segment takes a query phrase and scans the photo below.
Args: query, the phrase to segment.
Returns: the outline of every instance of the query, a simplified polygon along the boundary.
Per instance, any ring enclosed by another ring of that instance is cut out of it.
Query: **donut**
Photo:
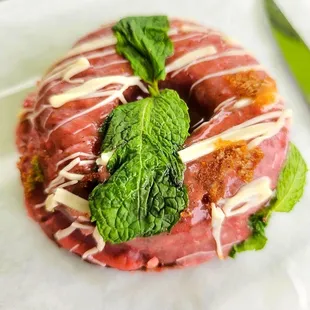
[[[222,33],[190,21],[171,19],[169,35],[174,47],[174,53],[166,61],[166,79],[159,84],[160,89],[169,88],[175,90],[188,105],[191,123],[189,136],[179,154],[186,166],[184,181],[189,197],[188,207],[181,212],[180,220],[170,231],[147,237],[138,237],[123,243],[113,244],[104,241],[89,216],[82,208],[87,202],[88,196],[95,186],[110,177],[106,167],[98,165],[101,137],[98,130],[112,110],[116,107],[148,96],[146,87],[139,77],[134,76],[129,61],[117,53],[115,48],[116,40],[112,30],[113,24],[103,26],[80,39],[66,55],[55,63],[38,83],[35,91],[25,99],[22,114],[18,123],[16,144],[20,153],[19,167],[25,195],[25,203],[29,214],[41,227],[47,236],[63,248],[94,264],[125,270],[149,269],[169,267],[183,267],[201,263],[216,257],[223,259],[227,257],[233,246],[247,239],[252,234],[248,222],[250,216],[268,204],[275,188],[288,151],[290,119],[290,111],[285,109],[283,100],[278,93],[275,81],[251,54]],[[94,82],[99,77],[103,78],[99,84]]]

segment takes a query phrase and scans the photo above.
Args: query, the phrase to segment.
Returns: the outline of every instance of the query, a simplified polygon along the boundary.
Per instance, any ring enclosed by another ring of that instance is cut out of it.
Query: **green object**
[[[265,234],[265,228],[267,225],[266,216],[267,212],[268,214],[269,208],[264,208],[266,209],[261,210],[254,214],[249,218],[249,227],[251,228],[252,232],[251,236],[249,238],[242,242],[233,246],[232,250],[230,251],[229,256],[233,258],[235,257],[237,253],[245,251],[254,250],[258,250],[263,249],[267,241],[267,238]]]
[[[301,154],[294,144],[290,142],[290,148],[287,160],[285,166],[282,170],[279,177],[276,196],[271,202],[269,206],[259,211],[250,217],[249,221],[249,225],[252,230],[252,235],[246,240],[236,245],[234,245],[230,253],[230,257],[235,257],[236,253],[251,250],[259,250],[264,247],[267,241],[265,234],[265,229],[271,216],[272,212],[290,212],[302,196],[306,182],[307,166]]]
[[[165,61],[167,57],[173,54],[173,44],[168,36],[169,24],[167,16],[138,16],[136,17],[129,17],[121,19],[113,28],[115,34],[117,39],[117,43],[116,48],[118,53],[122,55],[128,59],[130,63],[135,75],[139,76],[146,82],[150,84],[158,94],[157,80],[164,80],[166,75],[165,70]]]
[[[277,198],[273,206],[273,211],[280,212],[288,212],[292,210],[294,206],[301,198],[303,194],[306,181],[307,166],[302,156],[294,144],[291,143],[290,148],[289,156],[286,164],[280,175],[278,184],[277,189]]]
[[[306,100],[310,105],[310,53],[309,49],[297,32],[294,29],[276,4],[273,0],[265,0],[265,6],[267,13],[272,29],[272,33],[278,44],[285,59],[302,91]]]
[[[113,27],[117,40],[117,52],[128,59],[136,75],[149,84],[150,97],[118,107],[111,112],[100,131],[103,138],[101,149],[102,153],[112,154],[107,163],[107,168],[110,173],[110,177],[105,183],[97,185],[89,197],[91,216],[92,221],[96,221],[97,228],[104,240],[113,243],[125,242],[134,238],[148,236],[170,230],[180,217],[180,212],[188,206],[188,193],[183,183],[185,167],[177,152],[184,143],[188,135],[190,120],[187,105],[175,91],[167,89],[159,92],[158,81],[165,78],[165,59],[173,53],[173,46],[168,36],[169,23],[166,16],[151,16],[149,17],[130,17],[122,19]]]
[[[124,242],[136,237],[149,236],[170,230],[179,219],[181,211],[187,207],[188,201],[187,191],[183,183],[183,176],[185,168],[177,152],[183,144],[188,135],[189,123],[188,107],[175,91],[166,89],[158,95],[121,106],[113,110],[104,125],[102,130],[104,137],[102,145],[102,152],[114,152],[108,163],[107,167],[111,174],[110,178],[104,183],[97,186],[92,192],[89,198],[92,220],[95,221],[99,232],[105,240],[114,243]]]

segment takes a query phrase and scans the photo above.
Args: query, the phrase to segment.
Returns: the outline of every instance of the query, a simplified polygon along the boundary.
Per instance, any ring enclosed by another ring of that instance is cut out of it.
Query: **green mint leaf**
[[[185,168],[177,152],[188,136],[189,122],[188,108],[184,101],[180,99],[175,91],[166,89],[157,96],[120,106],[113,110],[103,127],[105,135],[102,145],[102,152],[114,152],[108,163],[107,167],[111,174],[110,178],[104,183],[97,186],[92,192],[89,198],[90,204],[91,216],[104,240],[113,243],[124,242],[139,236],[148,236],[169,230],[179,219],[181,211],[187,207],[188,201],[187,191],[183,183],[183,176]]]
[[[252,235],[249,238],[242,242],[233,246],[229,254],[230,257],[234,258],[236,254],[237,253],[250,250],[259,250],[263,249],[267,241],[267,238],[265,234],[265,228],[267,224],[266,220],[265,220],[267,208],[266,208],[250,216],[249,221],[249,225],[252,231]]]
[[[251,250],[259,250],[263,248],[267,241],[265,234],[265,228],[267,225],[271,215],[274,212],[288,212],[292,210],[295,205],[301,198],[303,194],[306,182],[307,166],[301,154],[294,144],[290,142],[290,149],[286,163],[280,174],[278,182],[276,197],[270,202],[269,206],[259,211],[250,217],[249,221],[249,225],[252,230],[252,235],[246,240],[238,244],[234,245],[229,255],[235,258],[236,253]]]
[[[169,22],[167,16],[137,16],[135,17],[129,17],[121,19],[113,28],[115,34],[117,39],[117,43],[116,48],[118,53],[122,55],[128,59],[130,63],[135,75],[140,76],[142,80],[152,85],[153,83],[153,89],[157,90],[156,81],[165,79],[165,61],[167,57],[173,54],[173,45],[167,33],[169,29]]]
[[[304,186],[306,182],[306,178],[307,166],[302,156],[299,151],[294,144],[291,143],[290,146],[289,156],[288,157],[287,162],[279,177],[279,180],[277,188],[277,199],[274,205],[273,210],[277,212],[287,212],[291,211],[294,206],[301,198],[304,190]]]

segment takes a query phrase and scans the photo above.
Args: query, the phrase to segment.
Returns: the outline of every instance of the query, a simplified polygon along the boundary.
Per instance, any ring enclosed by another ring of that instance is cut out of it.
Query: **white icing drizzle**
[[[33,109],[31,108],[22,108],[24,107],[20,108],[20,109],[17,116],[19,117],[17,118],[20,118],[24,116],[26,114],[33,112]]]
[[[236,97],[232,97],[230,98],[229,98],[220,103],[214,110],[214,112],[216,112],[220,110],[225,108],[233,103],[236,99]]]
[[[89,217],[83,216],[84,215],[79,215],[77,218],[78,221],[83,222],[88,222],[89,221]]]
[[[217,52],[216,48],[212,45],[208,45],[208,46],[191,51],[178,58],[168,65],[166,67],[166,72],[168,73],[179,69],[183,67],[204,56],[209,55],[215,54]]]
[[[72,234],[76,229],[93,230],[94,230],[94,227],[89,225],[82,224],[77,222],[72,222],[71,225],[64,229],[58,230],[54,235],[55,239],[59,241],[60,240],[65,238]]]
[[[75,58],[72,60],[62,63],[58,66],[53,69],[45,78],[41,83],[39,87],[39,91],[44,86],[49,83],[57,79],[62,78],[62,80],[54,83],[44,90],[44,92],[40,94],[38,101],[42,99],[43,96],[52,88],[60,84],[64,80],[70,83],[83,83],[85,79],[77,79],[71,80],[72,76],[82,72],[91,67],[89,60],[100,57],[102,58],[108,55],[115,54],[115,51],[107,53],[96,53],[93,55],[87,56],[88,58],[85,57]],[[123,63],[127,63],[128,61],[123,59],[119,59],[121,60],[114,61],[104,64],[100,66],[97,65],[91,66],[95,69],[102,69],[114,65]],[[61,68],[61,70],[58,69]]]
[[[211,78],[218,77],[225,75],[233,74],[241,72],[254,71],[265,71],[265,70],[262,65],[256,65],[251,65],[241,66],[234,68],[216,72],[209,74],[201,78],[195,82],[192,86],[190,90],[190,94],[192,92],[195,87],[204,81]]]
[[[171,41],[175,43],[178,42],[185,40],[190,39],[197,37],[201,37],[201,34],[199,33],[191,33],[175,38],[171,38]]]
[[[278,153],[276,153],[274,157],[274,159],[271,167],[273,170],[275,166],[278,161]]]
[[[254,140],[255,142],[250,146],[256,145],[264,140],[269,138],[277,134],[284,124],[282,120],[286,118],[291,117],[291,110],[286,110],[282,111],[279,111],[267,113],[251,119],[243,123],[236,126],[232,127],[225,131],[220,134],[214,136],[210,138],[197,142],[186,148],[180,151],[179,154],[183,162],[187,162],[192,161],[198,158],[208,154],[214,151],[216,147],[215,142],[219,139],[227,140],[231,141],[248,140],[258,137],[260,137],[260,140]],[[266,120],[270,119],[278,117],[282,121],[275,121],[260,123]]]
[[[68,251],[73,252],[80,246],[80,245],[81,244],[77,244],[75,245]]]
[[[96,162],[95,160],[81,160],[80,163],[80,165],[87,165],[92,164]]]
[[[90,68],[90,64],[87,58],[84,57],[80,57],[75,63],[68,67],[68,69],[64,72],[63,76],[63,80],[68,82],[71,83],[78,83],[83,82],[83,79],[76,79],[73,81],[71,81],[71,78],[76,75]]]
[[[76,180],[79,181],[83,179],[84,175],[80,174],[72,173],[62,170],[61,170],[59,174],[61,176],[67,179],[72,181]]]
[[[235,103],[233,106],[234,109],[238,109],[243,108],[252,104],[253,102],[254,101],[250,98],[242,98],[235,102]],[[271,109],[274,109],[275,105],[275,104],[279,103],[280,97],[277,93],[274,93],[275,98],[274,102],[268,104],[267,107],[263,107],[263,111],[266,112]]]
[[[62,169],[61,168],[60,172],[64,171],[68,171],[70,170],[80,163],[80,161],[81,161],[79,157],[78,157],[74,159],[69,163],[69,164]]]
[[[58,203],[55,201],[54,196],[56,195],[52,194],[49,194],[51,195],[48,195],[45,202],[45,206],[46,210],[51,212],[52,211],[57,207]]]
[[[49,72],[41,82],[38,91],[39,92],[42,87],[58,78],[62,78],[63,79],[52,84],[48,87],[42,92],[37,100],[38,103],[46,94],[50,89],[56,86],[61,83],[64,79],[64,75],[66,75],[66,78],[72,77],[73,73],[77,74],[85,70],[90,67],[89,60],[101,57],[102,58],[116,53],[115,48],[109,49],[102,52],[93,53],[84,57],[78,55],[73,58],[63,62],[58,65],[50,72]],[[102,68],[119,63],[128,62],[125,60],[121,60],[108,63],[99,67],[98,68]],[[42,111],[49,106],[42,106],[40,111],[36,112],[34,116],[33,114],[33,119],[39,115]],[[75,83],[81,83],[85,81],[82,79],[76,79],[74,80],[67,80],[68,82]],[[94,68],[97,68],[95,65]]]
[[[64,229],[59,230],[54,234],[54,238],[59,241],[60,240],[67,237],[72,234],[75,230],[76,228],[71,225],[70,226]]]
[[[222,259],[223,257],[223,253],[221,239],[221,234],[222,226],[224,221],[226,217],[234,216],[245,213],[249,211],[253,208],[265,203],[272,197],[273,193],[271,189],[271,181],[269,177],[264,176],[257,179],[241,187],[241,189],[233,197],[222,199],[217,202],[217,206],[213,203],[211,204],[212,210],[212,234],[216,243],[217,253],[219,258]]]
[[[107,264],[103,263],[96,259],[91,255],[90,254],[87,258],[87,260],[102,267],[105,267],[106,265]]]
[[[231,113],[227,111],[220,111],[220,112],[216,114],[213,118],[206,122],[201,123],[193,132],[195,132],[199,130],[204,127],[208,127],[204,130],[203,131],[203,135],[204,137],[208,135],[212,129],[213,128],[213,124],[212,123],[216,120],[220,118],[228,117],[227,116]],[[207,126],[208,125],[210,126]]]
[[[233,108],[236,108],[237,109],[245,107],[252,104],[253,100],[250,98],[244,98],[240,99],[234,103]]]
[[[96,161],[96,163],[97,165],[106,166],[109,160],[112,156],[114,152],[115,151],[109,151],[111,152],[101,153],[101,154]]]
[[[40,109],[34,110],[34,112],[33,113],[29,113],[28,117],[26,118],[29,119],[29,121],[33,123],[34,119],[37,117],[48,108],[51,106],[49,105],[42,105],[38,108]],[[45,124],[47,120],[48,119],[45,119]]]
[[[200,251],[186,255],[181,257],[176,260],[176,264],[181,265],[183,265],[188,261],[192,262],[196,260],[197,259],[202,258],[206,258],[206,259],[210,257],[215,252],[212,250],[208,251]]]
[[[216,243],[217,254],[220,259],[222,259],[224,258],[222,249],[221,240],[221,231],[223,222],[225,218],[225,215],[221,208],[219,208],[213,203],[211,204],[212,216],[212,234]]]
[[[60,188],[62,188],[76,184],[78,181],[82,180],[84,176],[83,174],[72,173],[68,172],[77,165],[89,165],[95,163],[95,156],[92,154],[81,152],[76,152],[64,158],[56,163],[56,168],[57,168],[62,164],[67,161],[71,159],[73,159],[72,161],[59,171],[57,177],[51,181],[45,190],[45,193],[49,193],[53,191],[55,187]],[[82,160],[80,159],[80,155],[82,158],[82,156],[88,158],[92,158],[94,159]],[[65,181],[66,179],[70,181],[66,182]]]
[[[56,187],[64,183],[65,181],[66,180],[62,177],[58,175],[56,178],[51,181],[49,185],[45,188],[44,192],[47,194],[53,192],[55,187]]]
[[[203,57],[199,59],[197,59],[188,64],[172,73],[172,77],[176,76],[178,74],[183,71],[187,70],[194,65],[201,63],[218,59],[225,57],[236,56],[243,56],[251,54],[249,52],[242,49],[233,49],[235,50],[231,50],[216,54]]]
[[[221,103],[214,109],[214,113],[216,113],[217,113],[213,118],[212,117],[212,121],[213,121],[219,117],[220,117],[224,114],[218,113],[216,112],[219,112],[221,110],[225,110],[226,108],[235,109],[240,109],[250,105],[254,102],[251,98],[242,98],[236,101],[236,97],[232,97],[225,100]],[[268,109],[264,108],[263,111],[267,113],[270,109],[274,109],[276,104],[280,101],[278,101],[279,96],[276,93],[276,99],[274,103],[268,104]],[[208,125],[209,125],[210,121],[208,121],[200,124],[194,131],[195,132]],[[209,130],[205,130],[204,135],[206,135],[209,131]],[[280,104],[278,108],[281,108]]]
[[[149,260],[148,261],[146,265],[146,268],[151,269],[157,267],[160,261],[159,260],[156,256],[154,256]]]
[[[39,90],[45,85],[58,77],[57,73],[61,72],[65,71],[68,67],[70,67],[75,64],[78,59],[83,58],[84,58],[89,61],[90,60],[100,58],[104,59],[103,58],[111,55],[116,54],[116,52],[115,48],[110,48],[112,49],[108,49],[101,52],[92,52],[91,54],[82,56],[78,55],[72,58],[63,61],[56,66],[49,72],[48,73],[41,82],[39,86]],[[51,87],[47,89],[40,95],[40,96],[38,100],[40,100],[46,93]],[[60,80],[59,83],[52,85],[52,87],[56,86],[58,84],[62,82]],[[96,68],[96,66],[93,67]]]
[[[103,69],[103,68],[118,64],[127,63],[128,63],[128,60],[124,59],[120,59],[120,60],[113,61],[106,64],[104,64],[100,66],[97,66],[94,68],[99,69]]]
[[[80,212],[83,213],[90,214],[89,205],[88,200],[82,198],[62,188],[57,188],[55,192],[55,194],[50,194],[47,199],[46,204],[46,209],[49,211],[53,211],[55,207],[59,204],[62,204],[70,208]]]
[[[98,253],[98,251],[97,247],[94,247],[88,250],[82,255],[82,259],[84,259],[84,260],[88,258],[90,256],[92,256]]]
[[[81,98],[87,95],[105,87],[111,84],[120,84],[130,86],[136,85],[136,84],[140,83],[141,88],[145,88],[140,81],[140,78],[135,76],[128,76],[116,75],[114,76],[108,76],[90,79],[83,84],[79,86],[70,89],[60,94],[51,96],[49,99],[50,104],[55,108],[61,107],[64,104],[68,102],[76,99]],[[118,91],[115,90],[113,93]]]
[[[185,24],[180,27],[180,30],[184,32],[193,32],[208,33],[212,32],[213,33],[220,34],[220,33],[209,29],[202,26],[194,25]]]
[[[116,54],[116,51],[114,47],[112,47],[110,48],[100,52],[92,52],[91,54],[84,56],[87,57],[89,60],[94,59],[101,58],[115,54]]]
[[[97,227],[94,229],[93,236],[93,237],[96,242],[96,246],[87,251],[82,255],[82,259],[86,259],[90,256],[94,255],[100,252],[104,249],[105,245],[105,243],[103,239],[99,233]]]
[[[91,214],[90,213],[88,200],[82,198],[66,190],[61,188],[57,188],[55,192],[54,200],[58,203],[62,204],[68,207],[83,213]]]
[[[84,224],[77,222],[73,222],[71,225],[76,228],[80,229],[89,230],[94,230],[94,226]]]
[[[34,208],[37,209],[41,208],[45,206],[45,200],[44,202],[34,205]]]
[[[42,123],[42,127],[45,128],[46,128],[46,124],[49,118],[52,113],[52,109],[48,109],[50,110],[47,112],[49,114],[45,115],[45,118],[43,122]]]
[[[73,159],[70,163],[60,170],[56,178],[52,180],[46,188],[45,191],[45,193],[47,193],[51,192],[52,189],[58,185],[59,185],[65,181],[64,176],[65,178],[65,172],[67,172],[71,170],[73,168],[80,163],[80,157]],[[68,179],[72,180],[71,178]]]
[[[80,128],[72,133],[74,135],[75,135],[90,127],[94,127],[96,130],[96,126],[92,123],[89,124],[84,127]]]
[[[73,180],[66,182],[59,185],[58,184],[58,188],[63,188],[65,187],[74,185],[78,183],[78,180]]]
[[[67,228],[58,230],[54,235],[55,239],[58,241],[65,238],[69,236],[77,229],[89,230],[92,231],[92,236],[96,243],[96,246],[88,250],[82,255],[82,259],[86,259],[99,265],[104,266],[105,266],[105,264],[95,259],[93,256],[94,255],[102,251],[103,251],[104,247],[105,247],[105,243],[103,239],[99,233],[97,227],[92,227],[94,226],[82,224],[75,221],[69,226]],[[70,250],[71,252],[75,250],[79,245],[80,244],[75,244]]]
[[[286,120],[287,117],[291,117],[291,111],[290,109],[288,113],[283,113],[279,118],[275,124],[275,125],[269,128],[264,135],[258,137],[250,142],[248,145],[249,148],[253,148],[257,146],[265,140],[270,138],[274,136],[285,126]]]
[[[57,77],[61,77],[60,73],[63,72],[69,68],[76,63],[78,59],[82,58],[85,56],[78,55],[77,56],[67,60],[65,60],[55,66],[54,68],[50,69],[42,79],[39,85],[39,91],[41,88],[52,80],[56,79]],[[88,60],[86,57],[85,58]]]
[[[207,259],[210,257],[212,257],[212,255],[214,252],[214,250],[211,250],[207,251],[200,251],[183,256],[175,260],[177,265],[186,266],[188,265],[188,261],[190,262],[189,266],[192,262],[194,262],[198,259],[204,258]]]
[[[179,258],[175,261],[179,265],[187,266],[188,264],[185,263],[190,262],[195,262],[196,259],[202,259],[200,258],[206,259],[211,258],[213,255],[214,251],[213,249],[206,251],[200,251],[193,253],[187,255]],[[234,241],[233,243],[229,243],[222,246],[222,250],[230,247],[236,243]]]
[[[73,76],[86,70],[90,67],[90,64],[87,58],[83,57],[80,57],[75,60],[66,64],[66,66],[64,66],[62,70],[55,70],[56,72],[52,75],[50,74],[43,79],[40,84],[39,86],[39,90],[47,84],[54,80],[59,79],[61,79],[69,83],[79,83],[83,82],[83,79],[79,79],[71,80]]]
[[[75,153],[74,153],[64,158],[56,163],[56,167],[57,167],[63,163],[71,159],[75,159],[76,157],[80,157],[82,156],[88,158],[95,158],[95,155],[89,153],[81,152],[77,152]]]
[[[84,175],[83,174],[71,173],[67,171],[71,169],[71,168],[70,164],[75,164],[71,166],[74,167],[76,164],[74,162],[81,165],[86,165],[91,164],[95,162],[94,160],[87,160],[81,161],[80,158],[77,158],[71,162],[67,167],[70,167],[66,169],[68,170],[64,169],[60,170],[58,177],[63,177],[69,180],[74,181],[79,181],[83,179]],[[69,184],[69,185],[73,185],[71,184]],[[68,186],[68,184],[67,185],[65,186]],[[68,183],[70,182],[66,182]],[[74,184],[76,183],[72,183]],[[59,185],[58,187],[60,187]]]
[[[259,205],[267,201],[272,196],[273,192],[271,189],[271,181],[269,177],[264,176],[257,179],[245,185],[239,190],[235,196],[229,198],[223,199],[218,202],[218,205],[222,205],[222,209],[226,216],[233,216],[244,213],[248,211],[254,207]]]
[[[35,109],[32,109],[32,111],[28,113],[26,118],[25,119],[29,120],[32,124],[33,122],[33,120],[42,112],[48,107],[44,105],[42,105],[36,112]]]
[[[168,31],[168,36],[172,36],[178,34],[178,29],[176,28],[170,28]]]
[[[108,90],[104,91],[98,91],[94,93],[91,93],[85,96],[83,96],[83,99],[93,98],[97,98],[109,96],[114,94],[115,90]],[[123,96],[122,95],[119,99],[123,102],[124,100],[124,104],[127,103]]]
[[[66,58],[87,52],[113,45],[117,43],[116,39],[114,35],[108,35],[110,36],[106,36],[87,41],[87,42],[79,44],[73,48],[67,53]]]
[[[241,44],[234,38],[223,34],[222,34],[222,36],[225,42],[228,44],[237,46]]]

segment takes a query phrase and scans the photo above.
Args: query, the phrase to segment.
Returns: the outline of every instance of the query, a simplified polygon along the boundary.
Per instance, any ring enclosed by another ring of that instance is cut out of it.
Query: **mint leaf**
[[[304,190],[304,186],[306,182],[306,178],[307,166],[302,156],[294,144],[290,143],[290,149],[289,156],[285,167],[280,174],[279,179],[277,190],[277,199],[274,205],[273,210],[277,212],[287,212],[291,211],[294,206],[301,198]]]
[[[276,197],[270,202],[269,206],[259,211],[250,217],[249,221],[249,225],[252,230],[252,235],[246,240],[236,245],[234,245],[229,255],[235,258],[236,253],[251,250],[258,250],[263,249],[267,241],[265,234],[265,229],[273,212],[288,212],[292,210],[295,205],[302,197],[306,182],[307,166],[301,154],[297,148],[293,143],[290,143],[290,148],[286,162],[286,163],[280,174],[278,182]]]
[[[172,90],[164,90],[157,96],[120,106],[112,111],[108,119],[103,126],[104,139],[102,145],[102,152],[114,152],[108,163],[107,167],[111,174],[110,178],[103,184],[99,184],[92,192],[89,198],[92,220],[95,221],[99,232],[105,240],[114,243],[124,242],[139,236],[148,236],[169,230],[179,220],[180,212],[188,205],[188,197],[186,189],[183,183],[183,176],[185,168],[177,152],[184,142],[188,135],[189,123],[188,109],[184,101],[180,99],[177,93]]]
[[[157,81],[165,79],[165,61],[167,57],[173,54],[173,45],[167,34],[169,27],[169,22],[167,16],[138,16],[134,17],[129,17],[121,19],[113,28],[115,34],[117,39],[117,43],[116,48],[118,53],[122,55],[128,59],[130,63],[135,75],[139,76],[146,82],[154,86],[156,93],[157,91]]]
[[[249,221],[249,225],[252,231],[252,234],[249,238],[242,242],[233,246],[229,254],[229,256],[234,258],[236,254],[237,253],[249,250],[258,250],[263,249],[267,241],[267,238],[265,234],[265,228],[267,224],[266,220],[265,220],[267,208],[264,209],[259,211],[251,216],[250,215]]]

